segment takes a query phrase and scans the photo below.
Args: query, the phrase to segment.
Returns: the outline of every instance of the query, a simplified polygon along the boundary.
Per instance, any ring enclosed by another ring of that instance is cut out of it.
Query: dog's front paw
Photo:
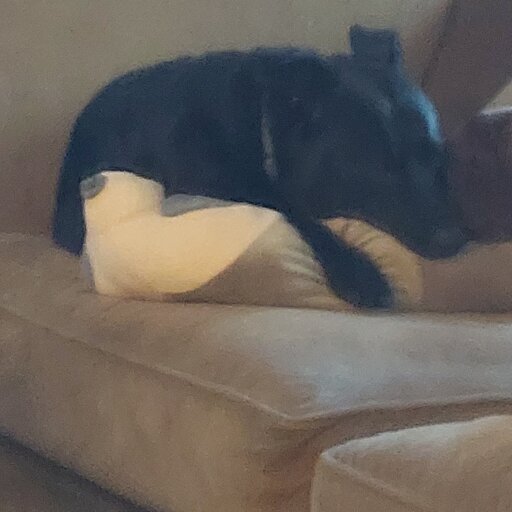
[[[359,255],[352,260],[351,271],[346,273],[341,279],[330,279],[335,292],[344,300],[357,307],[371,309],[392,309],[395,304],[395,299],[393,290],[387,279],[373,263],[363,255]]]

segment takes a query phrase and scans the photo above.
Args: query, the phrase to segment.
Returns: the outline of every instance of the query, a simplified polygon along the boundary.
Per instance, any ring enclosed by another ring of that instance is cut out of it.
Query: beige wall
[[[417,74],[430,56],[447,0],[144,0],[2,0],[0,14],[0,230],[21,230],[44,233],[48,228],[54,183],[69,128],[75,114],[97,87],[115,74],[138,65],[184,53],[199,52],[206,49],[288,44],[308,45],[327,51],[338,51],[346,46],[346,28],[354,22],[400,28],[407,46],[407,59]]]

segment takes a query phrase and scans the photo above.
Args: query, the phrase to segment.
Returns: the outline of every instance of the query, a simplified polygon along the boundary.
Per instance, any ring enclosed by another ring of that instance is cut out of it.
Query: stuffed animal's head
[[[442,258],[455,255],[467,241],[457,221],[448,189],[447,176],[448,160],[435,108],[422,91],[409,80],[402,65],[399,39],[395,33],[352,27],[351,38],[353,55],[324,60],[306,54],[285,62],[276,74],[276,80],[288,83],[289,87],[279,86],[268,110],[272,119],[272,128],[278,172],[277,183],[295,209],[317,218],[327,218],[343,216],[363,219],[393,235],[415,252],[427,258]]]
[[[139,178],[131,173],[117,172],[102,172],[82,181],[80,185],[81,196],[84,202],[84,216],[86,216],[89,239],[97,234],[109,234],[113,226],[120,226],[134,218],[139,218],[143,215],[150,214],[159,215],[162,201],[164,197],[163,189],[159,184],[151,180]]]

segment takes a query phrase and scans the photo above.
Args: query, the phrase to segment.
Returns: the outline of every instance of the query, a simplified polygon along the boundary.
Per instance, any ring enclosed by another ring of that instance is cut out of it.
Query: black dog
[[[398,38],[393,32],[368,30],[355,26],[351,30],[352,55],[321,56],[314,52],[297,49],[259,49],[248,52],[219,52],[162,63],[121,76],[101,91],[79,115],[71,136],[59,182],[53,232],[56,243],[73,253],[80,253],[85,233],[79,184],[82,179],[104,169],[128,170],[163,183],[167,193],[195,194],[262,205],[282,211],[311,246],[336,294],[354,304],[369,307],[386,307],[392,305],[391,289],[383,276],[365,256],[335,239],[317,220],[340,215],[364,219],[393,234],[419,254],[434,259],[456,254],[466,242],[449,205],[446,179],[447,157],[434,108],[421,91],[408,80],[401,64],[401,51]]]

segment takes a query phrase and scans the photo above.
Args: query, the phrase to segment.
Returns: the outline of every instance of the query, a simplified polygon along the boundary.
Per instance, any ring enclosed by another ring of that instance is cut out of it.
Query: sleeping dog
[[[59,180],[52,233],[57,244],[75,254],[80,253],[85,235],[79,181],[104,169],[127,170],[162,183],[167,194],[191,194],[256,204],[281,211],[310,245],[336,295],[360,307],[391,307],[393,294],[385,278],[366,256],[336,239],[318,220],[340,216],[360,218],[390,233],[414,251],[428,259],[454,256],[466,242],[450,204],[447,181],[448,157],[434,107],[419,88],[409,81],[403,68],[399,38],[394,32],[353,26],[350,31],[351,55],[324,56],[299,48],[260,49],[244,52],[218,52],[161,63],[120,76],[99,92],[80,114],[72,131]]]

